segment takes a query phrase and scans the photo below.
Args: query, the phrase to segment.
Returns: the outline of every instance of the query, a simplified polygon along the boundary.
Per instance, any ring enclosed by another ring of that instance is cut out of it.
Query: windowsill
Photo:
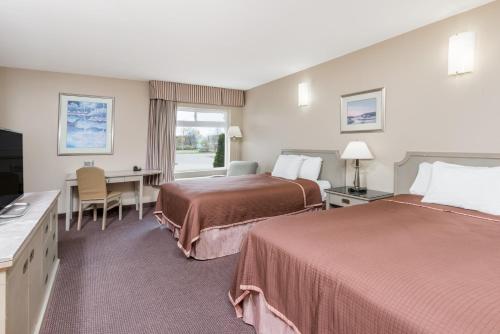
[[[177,171],[173,171],[176,173],[174,174],[183,173],[202,172],[206,172],[221,171],[221,170],[224,171],[226,170],[226,167],[216,167],[218,168],[203,169],[185,170]]]
[[[220,168],[215,168],[207,170],[199,170],[183,171],[175,172],[174,175],[175,179],[193,178],[200,177],[206,177],[216,175],[226,175],[227,169],[224,167]]]

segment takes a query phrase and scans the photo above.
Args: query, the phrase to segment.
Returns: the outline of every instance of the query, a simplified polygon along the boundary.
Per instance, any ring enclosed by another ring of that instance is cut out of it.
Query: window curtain
[[[158,99],[151,99],[150,104],[148,130],[147,151],[146,169],[157,169],[162,170],[160,174],[146,177],[146,184],[153,185],[157,185],[174,180],[175,155],[176,147],[176,127],[177,103],[173,101]]]
[[[242,107],[245,103],[244,91],[240,90],[222,88],[198,85],[194,85],[171,82],[157,81],[149,81],[150,104],[146,166],[147,169],[160,169],[162,174],[146,177],[146,184],[153,185],[157,185],[174,180],[175,155],[176,145],[176,125],[177,103],[188,103]]]

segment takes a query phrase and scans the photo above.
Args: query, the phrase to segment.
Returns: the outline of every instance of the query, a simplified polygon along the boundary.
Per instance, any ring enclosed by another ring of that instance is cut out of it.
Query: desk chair
[[[105,230],[106,224],[107,211],[117,206],[119,207],[119,220],[122,221],[122,207],[121,192],[108,192],[105,179],[104,170],[96,167],[84,167],[76,170],[79,199],[79,208],[77,230],[81,229],[82,212],[86,209],[93,208],[93,220],[97,221],[97,205],[102,204],[103,208],[102,230]]]

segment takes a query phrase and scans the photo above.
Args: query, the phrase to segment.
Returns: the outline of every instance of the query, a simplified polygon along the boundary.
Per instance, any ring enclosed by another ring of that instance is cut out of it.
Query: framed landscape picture
[[[383,131],[385,111],[385,88],[379,88],[377,89],[351,94],[341,96],[341,133],[358,132],[364,132]]]
[[[107,97],[76,95],[60,93],[59,98],[59,118],[58,141],[58,155],[80,155],[113,154],[113,131],[114,109],[114,97]]]

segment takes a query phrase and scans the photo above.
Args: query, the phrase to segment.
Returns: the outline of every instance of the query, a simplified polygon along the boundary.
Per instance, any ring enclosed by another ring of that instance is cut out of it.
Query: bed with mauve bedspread
[[[271,217],[300,213],[321,208],[322,204],[320,189],[316,182],[303,179],[298,179],[293,181],[275,177],[268,174],[252,175],[185,180],[163,184],[160,188],[159,196],[156,203],[155,214],[161,224],[165,224],[174,232],[174,236],[178,239],[178,245],[187,257],[191,256],[198,259],[208,259],[233,254],[239,251],[241,242],[250,228],[258,222]]]
[[[393,198],[359,206],[305,214],[292,217],[278,217],[252,229],[243,243],[238,266],[229,296],[239,316],[256,327],[258,333],[276,332],[285,333],[364,333],[369,334],[472,333],[476,334],[500,333],[500,217],[482,214],[478,212],[437,205],[421,205],[419,196],[401,195]]]

